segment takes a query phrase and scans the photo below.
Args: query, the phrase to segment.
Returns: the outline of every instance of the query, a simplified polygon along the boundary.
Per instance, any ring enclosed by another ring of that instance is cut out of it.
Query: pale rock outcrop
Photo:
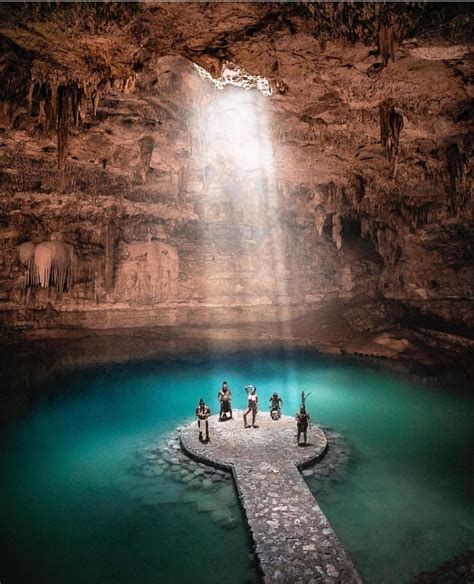
[[[123,259],[119,266],[114,290],[114,294],[119,300],[135,303],[153,304],[176,298],[179,269],[179,264],[177,252],[173,247],[162,242],[149,240],[144,242],[134,242],[123,246]]]
[[[44,288],[51,286],[55,286],[58,292],[62,292],[67,289],[70,290],[76,279],[78,262],[73,246],[62,241],[46,241],[36,245],[31,242],[25,242],[18,246],[19,259],[26,268],[26,282],[27,286],[40,286]]]

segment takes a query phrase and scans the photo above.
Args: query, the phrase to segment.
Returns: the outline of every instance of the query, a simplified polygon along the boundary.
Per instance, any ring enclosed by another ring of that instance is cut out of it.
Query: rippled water
[[[265,401],[273,391],[282,391],[285,413],[295,413],[301,390],[311,393],[307,403],[313,420],[342,434],[352,451],[345,474],[321,490],[316,480],[309,481],[330,521],[369,584],[409,582],[419,571],[429,569],[474,544],[473,485],[470,473],[473,443],[472,424],[473,400],[464,395],[455,396],[351,360],[325,358],[309,353],[251,352],[208,357],[198,356],[77,371],[56,379],[23,417],[10,423],[1,433],[0,581],[9,584],[29,582],[68,583],[240,583],[256,581],[256,573],[246,528],[236,506],[232,507],[236,521],[232,529],[210,519],[184,485],[163,476],[145,479],[136,473],[137,454],[191,417],[197,400],[202,396],[216,410],[216,393],[225,378],[234,392],[234,407],[245,406],[244,383],[254,383]],[[159,496],[147,500],[135,495],[144,481],[156,485]]]

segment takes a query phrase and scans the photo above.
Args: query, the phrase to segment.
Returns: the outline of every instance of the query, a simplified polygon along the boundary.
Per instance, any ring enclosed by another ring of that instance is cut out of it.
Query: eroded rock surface
[[[473,18],[469,6],[289,5],[219,4],[4,6],[1,30],[0,150],[2,158],[0,181],[0,308],[4,325],[14,330],[202,325],[209,326],[284,321],[330,312],[336,303],[349,325],[349,334],[331,336],[329,344],[351,349],[351,335],[388,333],[370,346],[390,348],[390,355],[409,353],[414,340],[429,344],[432,330],[451,335],[449,344],[438,339],[436,346],[460,346],[471,335],[472,249],[471,103],[472,47],[468,42]],[[77,258],[74,274],[58,286],[54,277],[32,280],[20,254],[27,241],[36,247],[62,241]],[[230,87],[220,91],[198,74],[195,62],[217,77],[226,59],[266,79],[273,87],[273,97]],[[400,340],[400,327],[415,330],[409,345]],[[309,340],[326,337],[317,324],[306,335]]]

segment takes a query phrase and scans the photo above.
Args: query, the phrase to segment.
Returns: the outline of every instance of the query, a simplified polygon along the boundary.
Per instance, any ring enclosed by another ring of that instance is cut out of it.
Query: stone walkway
[[[292,584],[313,584],[321,582],[328,584],[358,583],[362,581],[352,562],[308,488],[298,469],[315,462],[323,456],[327,447],[326,437],[320,428],[313,426],[308,431],[308,446],[299,448],[296,444],[296,423],[293,417],[285,416],[274,422],[267,413],[259,413],[257,420],[258,427],[244,429],[241,411],[234,410],[234,420],[219,422],[217,416],[212,416],[209,421],[211,442],[202,445],[198,439],[197,421],[184,428],[181,433],[181,446],[188,455],[210,465],[232,470],[246,515],[265,582]]]

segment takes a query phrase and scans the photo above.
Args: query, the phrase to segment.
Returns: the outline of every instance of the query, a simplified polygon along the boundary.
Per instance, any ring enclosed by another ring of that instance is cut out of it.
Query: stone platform
[[[197,421],[190,424],[181,431],[181,446],[189,456],[213,466],[231,470],[233,474],[251,533],[265,582],[271,583],[306,584],[322,582],[329,584],[353,583],[362,581],[352,562],[308,488],[298,469],[317,462],[326,452],[327,441],[323,431],[314,425],[308,431],[308,446],[296,446],[296,423],[293,417],[283,416],[277,421],[272,420],[268,413],[258,413],[256,428],[244,428],[241,410],[234,410],[234,419],[220,422],[217,415],[209,419],[210,442],[206,444],[199,443]]]

